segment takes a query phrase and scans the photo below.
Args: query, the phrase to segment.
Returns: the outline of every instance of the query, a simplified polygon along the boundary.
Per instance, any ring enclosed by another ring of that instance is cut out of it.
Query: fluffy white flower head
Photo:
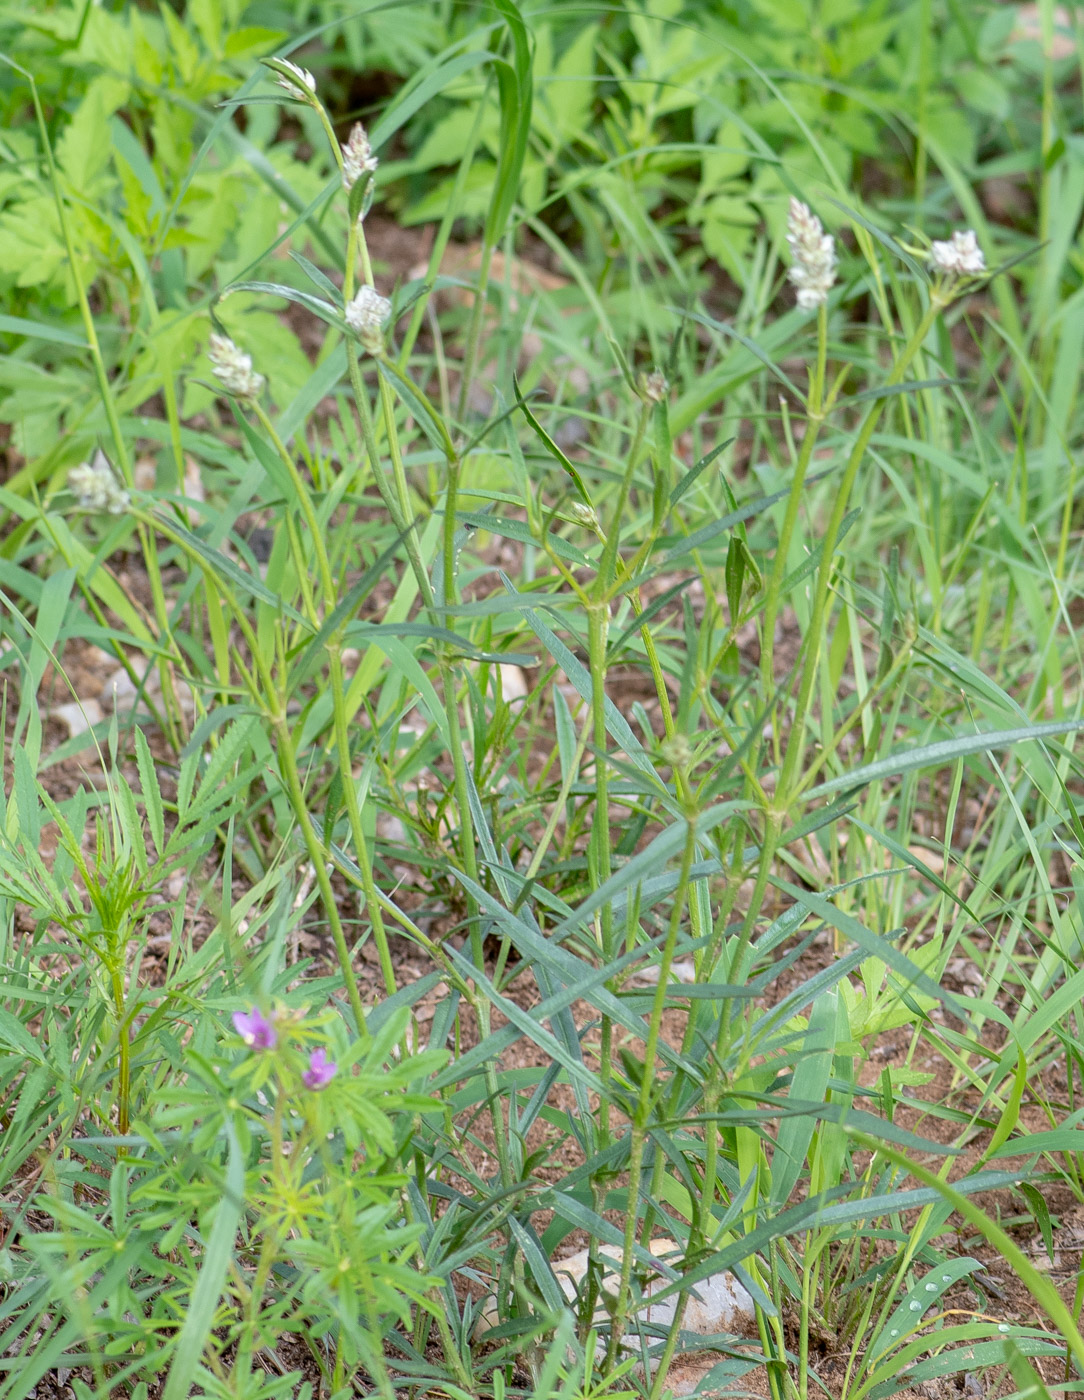
[[[574,520],[580,525],[593,530],[597,529],[599,524],[596,510],[592,505],[579,501],[571,503],[570,512]]]
[[[251,356],[245,353],[228,337],[213,332],[210,337],[208,353],[214,373],[227,393],[242,400],[251,400],[258,396],[264,385],[264,376],[253,370]]]
[[[373,154],[367,133],[361,123],[356,123],[352,129],[347,143],[342,146],[343,164],[342,176],[344,188],[348,191],[367,174],[375,171],[379,164],[377,157]]]
[[[641,387],[644,397],[654,403],[661,403],[665,401],[669,390],[669,384],[664,374],[660,370],[655,370],[643,377]]]
[[[949,241],[934,241],[931,246],[930,261],[937,270],[948,276],[959,277],[980,275],[986,271],[984,254],[978,245],[975,231],[968,229],[955,231]]]
[[[129,493],[118,480],[105,454],[98,450],[91,464],[83,463],[71,469],[68,475],[68,486],[77,498],[80,506],[84,509],[118,515],[127,510],[130,502]]]
[[[377,293],[373,287],[364,285],[346,307],[345,316],[348,324],[357,334],[365,350],[372,354],[378,354],[384,347],[383,327],[391,314],[391,302]]]
[[[289,73],[276,72],[276,82],[278,86],[294,96],[299,96],[306,100],[315,95],[316,89],[316,82],[312,73],[287,59],[279,60]]]
[[[819,219],[813,215],[807,205],[792,197],[789,210],[787,239],[793,262],[788,274],[790,282],[796,288],[798,305],[804,309],[814,309],[825,302],[836,279],[837,262],[833,237],[825,233]]]

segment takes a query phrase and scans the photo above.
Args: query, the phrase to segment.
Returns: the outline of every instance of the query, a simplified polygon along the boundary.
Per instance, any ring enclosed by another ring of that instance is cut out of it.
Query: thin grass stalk
[[[463,361],[457,408],[457,417],[460,421],[464,419],[480,343],[482,321],[484,316],[491,263],[495,247],[493,243],[485,241],[482,248],[477,285]]]
[[[793,723],[788,737],[782,768],[771,805],[764,812],[765,825],[754,891],[731,961],[728,980],[736,984],[744,978],[746,956],[767,887],[784,820],[791,805],[796,774],[804,747],[804,736],[816,678],[820,670],[820,654],[830,605],[831,577],[839,532],[859,468],[885,406],[885,396],[872,400],[850,454],[825,533],[815,585],[810,625],[803,643],[804,658]],[[919,352],[935,320],[945,304],[938,296],[931,295],[926,311],[886,380],[886,388],[899,383],[915,355]],[[726,1003],[720,1028],[721,1040],[730,1029],[731,1003]]]
[[[440,428],[448,469],[444,530],[444,614],[437,614],[432,584],[422,561],[415,526],[410,514],[409,494],[389,387],[382,375],[380,382],[381,405],[397,491],[392,492],[380,469],[375,431],[356,353],[348,345],[347,360],[363,436],[381,497],[404,541],[423,603],[438,625],[446,625],[448,610],[455,596],[455,515],[460,466],[456,451],[438,415],[433,415]],[[454,666],[443,645],[438,655],[460,825],[464,873],[477,884],[478,870],[469,782],[463,749]],[[513,1176],[507,1141],[507,1130],[500,1112],[500,1092],[494,1062],[486,1061],[484,1072],[502,1186],[511,1186]],[[478,908],[474,896],[467,894],[467,912],[473,956],[479,969],[485,965]],[[490,1006],[483,993],[470,997],[483,1039],[491,1033]],[[405,379],[404,373],[385,355],[380,362],[394,378]]]
[[[592,598],[588,605],[588,645],[595,768],[594,780],[596,817],[591,836],[591,871],[595,890],[605,885],[612,873],[605,706],[606,653],[610,612],[611,582],[616,573],[621,520],[652,408],[644,401],[641,405],[636,427],[604,546]],[[601,953],[604,963],[609,964],[615,956],[612,907],[607,901],[599,911],[599,932]],[[600,1076],[604,1084],[609,1080],[612,1057],[612,1019],[603,1013],[600,1026]],[[600,1105],[600,1135],[603,1148],[609,1143],[610,1103],[604,1098]]]
[[[299,772],[293,746],[293,737],[283,708],[276,704],[269,715],[276,737],[280,768],[286,780],[287,795],[299,824],[309,859],[312,863],[334,943],[349,1002],[355,1018],[359,1038],[368,1039],[368,1029],[350,949],[348,945],[327,868],[328,854],[314,827]]]
[[[327,868],[329,856],[315,831],[296,760],[293,737],[274,680],[250,623],[231,591],[221,581],[215,579],[221,596],[227,600],[247,646],[257,673],[258,685],[248,684],[252,695],[271,723],[277,741],[276,748],[288,799],[300,827],[308,856],[313,867],[332,935],[349,1002],[357,1024],[358,1036],[368,1040],[368,1030],[357,980]],[[202,569],[206,563],[181,535],[176,534],[161,516],[148,518],[157,529],[172,539]]]
[[[130,1125],[131,1079],[131,1031],[130,1020],[126,1014],[123,976],[120,966],[112,966],[110,974],[118,1038],[118,1079],[117,1090],[118,1112],[118,1131],[121,1137],[128,1135]]]
[[[416,552],[420,558],[409,488],[394,415],[394,405],[388,381],[381,374],[378,389],[399,509],[402,519],[409,529],[413,538]],[[453,458],[458,460],[449,439],[445,446],[446,456],[450,464]],[[398,373],[397,366],[384,356],[383,361],[391,373]],[[429,607],[433,604],[431,586],[423,596],[427,598]]]
[[[629,1308],[631,1279],[636,1239],[643,1160],[652,1108],[656,1060],[669,979],[696,850],[696,813],[691,811],[686,814],[687,829],[678,884],[673,897],[673,905],[661,957],[645,1047],[643,1072],[630,1132],[630,1154],[622,1262],[618,1294],[613,1314],[605,1364],[608,1369],[615,1363]]]
[[[480,101],[460,161],[454,184],[434,240],[427,268],[427,278],[434,278],[438,275],[457,215],[460,210],[469,172],[477,145],[486,108],[485,101]],[[408,327],[402,339],[398,359],[400,370],[405,371],[429,304],[429,296],[422,296],[415,304]]]
[[[480,883],[471,797],[471,784],[467,769],[460,719],[456,668],[446,646],[441,646],[438,655],[460,825],[460,846],[464,872],[474,884]],[[448,442],[447,447],[447,479],[443,528],[443,601],[445,620],[456,599],[456,564],[455,549],[456,511],[460,472],[459,458]],[[507,1130],[500,1107],[501,1095],[494,1061],[486,1060],[484,1072],[501,1183],[506,1189],[512,1185],[514,1176],[508,1147]],[[479,971],[484,970],[484,948],[479,907],[473,895],[468,892],[466,901],[472,957]],[[490,1004],[481,992],[473,999],[483,1041],[491,1034]],[[523,1265],[517,1257],[516,1263],[517,1277]]]
[[[373,873],[372,862],[362,822],[356,787],[353,776],[352,753],[348,735],[341,655],[342,629],[337,629],[336,634],[327,644],[335,734],[335,743],[339,764],[340,780],[356,857],[361,876],[362,892],[378,954],[383,981],[388,995],[395,994],[397,986],[387,933]],[[325,846],[330,846],[332,833],[325,831]]]
[[[823,404],[826,368],[828,323],[826,303],[819,305],[817,321],[817,355],[815,368],[811,376],[806,417],[806,431],[801,444],[792,480],[784,517],[766,590],[761,646],[761,684],[766,704],[774,689],[774,636],[792,538],[801,504],[806,474],[825,415]]]
[[[805,641],[805,662],[797,700],[795,720],[788,738],[783,767],[777,786],[777,801],[785,809],[795,772],[800,763],[806,726],[815,679],[819,669],[819,656],[830,608],[831,576],[839,533],[858,471],[888,400],[882,395],[872,401],[850,455],[835,500],[823,542],[814,591],[813,607],[808,635]],[[888,377],[886,388],[899,384],[911,362],[922,347],[934,322],[945,304],[936,296],[931,294],[927,309]]]
[[[609,616],[609,602],[602,601],[591,604],[588,614],[588,651],[591,682],[591,706],[594,770],[595,819],[590,842],[592,859],[590,865],[595,889],[604,886],[612,874],[608,780],[606,763],[607,739],[605,716],[605,662]],[[615,953],[613,942],[613,911],[608,901],[598,911],[600,951],[604,964],[612,963]],[[600,1025],[600,1079],[604,1085],[609,1080],[612,1052],[612,1019],[603,1013]],[[599,1107],[600,1146],[604,1149],[610,1141],[610,1104],[608,1098],[602,1098]]]
[[[408,559],[424,604],[428,610],[433,606],[432,584],[421,556],[415,525],[408,511],[404,514],[396,494],[392,491],[380,465],[380,455],[371,409],[362,376],[357,354],[352,344],[347,344],[348,370],[359,418],[363,441],[372,466],[373,476],[383,503],[398,533],[402,536]],[[394,431],[394,419],[385,417],[385,425],[389,432]]]
[[[30,88],[38,129],[68,261],[68,269],[74,283],[81,320],[120,472],[128,489],[133,488],[133,471],[96,331],[94,319],[79,270],[78,260],[36,84],[30,73],[5,57],[5,61],[25,78]],[[147,569],[159,638],[170,638],[171,634],[159,562],[153,536],[137,525],[141,553]],[[180,711],[169,666],[163,662],[159,666],[165,709],[165,734],[174,750],[180,747],[177,719]]]
[[[345,618],[327,642],[334,722],[335,745],[343,797],[362,880],[362,889],[386,989],[391,995],[397,989],[387,936],[378,899],[353,776],[352,755],[347,728],[341,658],[341,645],[346,623]],[[310,531],[323,594],[325,615],[333,612],[337,602],[337,592],[321,528],[306,484],[268,416],[259,404],[253,404],[255,413],[291,476],[302,512]],[[325,863],[331,833],[325,832]]]
[[[444,644],[437,649],[460,829],[461,856],[465,875],[475,884],[480,883],[471,795],[460,719],[456,667]],[[447,472],[443,527],[442,612],[437,613],[431,584],[426,574],[422,595],[437,624],[446,627],[456,599],[456,520],[461,461],[442,420],[430,409],[442,440]],[[484,1070],[501,1182],[506,1188],[512,1184],[513,1176],[507,1140],[507,1129],[500,1112],[500,1093],[494,1061],[487,1061]],[[408,488],[394,420],[394,406],[387,381],[382,375],[380,383],[381,400],[401,510],[406,514],[409,510]],[[466,899],[472,956],[479,971],[485,966],[479,907],[473,895],[468,892]],[[491,1030],[490,1005],[483,993],[472,998],[482,1037],[487,1039]],[[381,364],[393,378],[406,380],[396,363],[382,355]],[[412,384],[411,389],[424,400],[425,396]],[[421,555],[415,546],[419,569]]]

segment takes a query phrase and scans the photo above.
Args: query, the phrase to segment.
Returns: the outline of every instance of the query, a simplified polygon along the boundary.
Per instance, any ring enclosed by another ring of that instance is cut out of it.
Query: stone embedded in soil
[[[95,699],[87,699],[83,701],[63,704],[52,707],[49,713],[51,718],[63,724],[68,729],[70,737],[74,737],[91,729],[104,718],[100,704]]]
[[[497,668],[502,696],[507,705],[526,698],[529,693],[529,688],[525,674],[519,666],[509,663],[500,663]]]
[[[126,715],[136,708],[141,694],[124,666],[113,671],[105,680],[102,692],[102,701],[120,715]],[[161,705],[161,680],[157,666],[151,666],[146,671],[144,683],[146,696],[157,706]],[[187,714],[193,714],[195,707],[194,695],[187,683],[179,679],[174,680],[174,693],[182,711]]]
[[[744,1332],[754,1319],[753,1302],[747,1292],[731,1273],[725,1271],[699,1282],[690,1293],[682,1320],[682,1330],[703,1335]],[[562,1289],[572,1303],[576,1301],[588,1267],[589,1250],[554,1263],[554,1272]],[[621,1251],[618,1246],[604,1245],[597,1250],[606,1271],[602,1281],[603,1293],[614,1300],[619,1286]],[[636,1316],[655,1327],[667,1328],[673,1321],[677,1299],[675,1294],[656,1304],[650,1304],[639,1311]],[[655,1258],[679,1260],[682,1250],[673,1240],[664,1238],[650,1241],[650,1252]],[[649,1282],[645,1290],[647,1297],[669,1285],[669,1281],[661,1273],[658,1278]],[[638,1349],[639,1339],[634,1332],[622,1338],[624,1346]]]
[[[682,1319],[682,1330],[703,1336],[723,1334],[743,1335],[749,1331],[755,1319],[752,1298],[731,1273],[724,1271],[699,1282],[690,1292]],[[604,1296],[596,1315],[596,1322],[604,1323],[609,1315],[606,1304],[615,1302],[619,1286],[622,1251],[618,1246],[604,1245],[597,1250],[604,1272],[601,1285]],[[552,1268],[560,1286],[571,1305],[576,1303],[588,1268],[589,1250],[584,1250],[567,1258],[552,1262]],[[654,1328],[667,1329],[674,1319],[677,1296],[673,1294],[657,1304],[649,1304],[638,1310],[636,1317]],[[649,1247],[654,1258],[678,1261],[682,1251],[673,1239],[653,1239]],[[645,1292],[648,1297],[668,1286],[669,1280],[661,1273],[647,1284]],[[482,1314],[481,1322],[487,1330],[500,1322],[491,1301]],[[640,1340],[636,1331],[630,1331],[621,1339],[625,1350],[639,1350]]]

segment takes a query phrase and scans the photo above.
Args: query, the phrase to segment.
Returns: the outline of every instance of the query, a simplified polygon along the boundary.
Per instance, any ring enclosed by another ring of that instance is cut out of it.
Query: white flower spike
[[[364,285],[346,307],[345,316],[348,324],[357,334],[365,350],[371,354],[379,354],[384,346],[383,327],[391,313],[391,302],[378,294],[372,286]]]
[[[830,291],[835,282],[837,261],[833,236],[825,234],[819,219],[813,215],[807,205],[792,197],[789,210],[787,239],[793,261],[788,275],[791,283],[797,290],[797,304],[804,309],[814,309],[826,302]]]
[[[934,241],[931,246],[930,260],[936,270],[949,277],[966,277],[982,275],[986,270],[984,254],[978,245],[975,231],[968,229],[955,231],[949,241]]]
[[[373,154],[367,133],[361,123],[355,123],[347,143],[342,146],[343,165],[342,176],[344,188],[348,191],[367,174],[375,172],[379,163],[377,157]]]
[[[91,464],[83,463],[71,470],[68,475],[68,484],[83,509],[117,515],[124,513],[128,508],[130,501],[129,493],[118,480],[111,465],[103,452],[98,450]]]
[[[243,352],[229,337],[212,333],[209,340],[208,355],[214,372],[226,393],[243,401],[251,401],[259,395],[265,382],[263,375],[253,370],[251,356]]]
[[[641,386],[643,396],[652,403],[661,403],[666,400],[669,390],[669,384],[664,374],[660,370],[655,370],[643,376]]]
[[[307,101],[316,94],[316,82],[312,73],[287,59],[278,60],[288,72],[284,73],[276,70],[276,82],[278,86],[294,96],[298,96]]]
[[[580,501],[574,501],[570,507],[570,513],[577,524],[596,531],[599,524],[597,513],[594,506]]]

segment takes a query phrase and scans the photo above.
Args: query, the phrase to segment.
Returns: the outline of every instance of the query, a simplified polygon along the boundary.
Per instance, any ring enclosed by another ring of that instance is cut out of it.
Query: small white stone
[[[728,1333],[745,1334],[754,1323],[754,1305],[750,1295],[731,1273],[723,1271],[698,1283],[691,1289],[683,1317],[683,1330],[701,1335]],[[601,1286],[604,1297],[599,1307],[595,1323],[603,1324],[609,1315],[606,1302],[612,1307],[619,1289],[621,1248],[604,1244],[598,1250],[598,1257],[605,1271]],[[588,1268],[589,1251],[585,1250],[552,1264],[559,1285],[572,1305],[576,1302]],[[642,1307],[635,1316],[652,1325],[665,1328],[673,1321],[677,1299],[676,1293],[659,1303]],[[655,1258],[677,1260],[682,1252],[673,1239],[654,1239],[648,1248]],[[647,1297],[669,1286],[669,1280],[661,1274],[646,1285]],[[499,1324],[492,1301],[482,1314],[481,1323],[488,1329]],[[621,1340],[625,1350],[638,1350],[639,1338],[631,1329]]]
[[[66,726],[70,737],[74,737],[91,729],[104,718],[100,703],[94,699],[88,699],[82,702],[65,703],[52,708],[50,712],[51,716]]]
[[[530,691],[525,674],[519,666],[509,663],[500,663],[497,668],[501,693],[505,702],[510,704],[516,701],[525,700]]]

